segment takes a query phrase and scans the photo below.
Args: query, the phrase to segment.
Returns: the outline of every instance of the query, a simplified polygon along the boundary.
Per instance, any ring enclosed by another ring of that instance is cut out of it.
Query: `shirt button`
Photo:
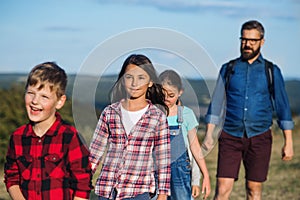
[[[248,96],[246,96],[245,99],[248,99]]]
[[[249,109],[246,108],[243,110],[247,111]]]
[[[41,140],[41,139],[39,139],[38,141],[40,144]]]

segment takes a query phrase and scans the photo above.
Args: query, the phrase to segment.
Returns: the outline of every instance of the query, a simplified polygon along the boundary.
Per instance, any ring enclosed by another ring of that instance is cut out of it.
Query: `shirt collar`
[[[261,53],[260,54],[259,56],[252,64],[257,62],[262,63],[264,62],[264,59]],[[239,60],[241,62],[245,62],[247,61],[243,61],[242,57],[239,57],[238,61]]]
[[[124,100],[126,99],[123,99],[118,102],[111,104],[111,107],[117,110],[121,110],[122,102],[126,101]],[[152,102],[150,100],[146,99],[147,103],[150,105],[152,105]]]
[[[257,61],[261,63],[265,62],[264,61],[262,54],[260,52],[260,54],[256,61],[255,62]]]
[[[55,114],[56,119],[52,125],[47,131],[44,135],[50,136],[54,136],[58,134],[57,129],[57,128],[61,123],[61,116],[57,111]],[[33,127],[31,121],[27,126],[28,128],[26,133],[25,134],[26,136],[31,137],[37,137],[33,130]]]

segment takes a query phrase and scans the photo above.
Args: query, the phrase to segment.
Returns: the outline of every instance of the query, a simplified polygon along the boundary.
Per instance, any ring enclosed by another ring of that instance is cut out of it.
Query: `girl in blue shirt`
[[[179,105],[180,100],[179,99],[183,92],[181,77],[173,70],[166,70],[160,74],[159,79],[165,91],[165,103],[169,109],[169,114],[167,118],[170,130],[171,144],[171,196],[167,198],[170,200],[186,200],[199,196],[200,190],[199,184],[200,182],[200,175],[199,166],[203,175],[202,192],[205,200],[208,197],[211,191],[209,174],[206,165],[197,136],[197,130],[198,122],[192,110],[188,107]],[[191,181],[191,173],[192,175],[192,184]]]

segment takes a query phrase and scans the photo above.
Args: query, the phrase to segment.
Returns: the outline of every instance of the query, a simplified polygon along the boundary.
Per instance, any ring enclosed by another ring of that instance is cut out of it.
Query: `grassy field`
[[[273,134],[273,147],[268,179],[264,184],[263,199],[272,200],[286,199],[291,200],[300,200],[300,154],[299,156],[300,148],[300,140],[299,136],[300,126],[300,119],[296,119],[296,126],[293,137],[294,141],[294,151],[295,155],[293,160],[289,162],[285,162],[281,161],[281,150],[283,143],[283,138],[281,133],[276,129]],[[217,147],[215,147],[213,151],[206,157],[207,164],[210,172],[212,188],[212,193],[208,199],[212,199],[215,187],[215,178],[217,155]],[[244,178],[244,174],[243,167],[241,167],[239,179],[235,184],[232,194],[231,199],[236,200],[245,199]],[[0,184],[0,200],[5,200],[10,199],[5,189],[3,181],[3,167],[1,167],[0,176],[1,181]],[[94,199],[94,195],[93,194],[90,199]],[[196,199],[200,200],[201,198]]]
[[[273,145],[271,161],[269,170],[268,179],[264,184],[263,193],[263,199],[272,200],[286,199],[293,200],[300,200],[300,156],[298,152],[300,152],[300,140],[298,135],[299,131],[295,131],[294,138],[294,148],[295,156],[293,160],[289,162],[283,162],[281,159],[281,150],[283,143],[283,138],[281,133],[277,133],[273,134]],[[245,199],[245,190],[244,169],[242,165],[241,166],[239,180],[235,182],[234,188],[232,192],[231,199],[236,200],[240,200]],[[211,177],[211,181],[212,189],[214,190],[215,186],[216,178],[215,178],[217,158],[217,146],[206,159],[209,171]],[[212,192],[209,199],[213,199],[214,191]],[[196,199],[200,200],[201,198]]]

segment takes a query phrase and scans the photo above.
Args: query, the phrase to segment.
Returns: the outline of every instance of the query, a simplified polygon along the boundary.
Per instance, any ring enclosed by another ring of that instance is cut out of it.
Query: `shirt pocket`
[[[29,155],[23,155],[25,156],[21,156],[17,158],[17,164],[19,168],[20,173],[23,179],[26,180],[30,180],[32,168],[33,166],[33,157]]]
[[[65,170],[64,170],[66,166],[63,158],[63,154],[57,154],[53,153],[55,154],[49,154],[45,156],[44,155],[45,169],[46,177],[59,178],[61,178],[65,176]]]

